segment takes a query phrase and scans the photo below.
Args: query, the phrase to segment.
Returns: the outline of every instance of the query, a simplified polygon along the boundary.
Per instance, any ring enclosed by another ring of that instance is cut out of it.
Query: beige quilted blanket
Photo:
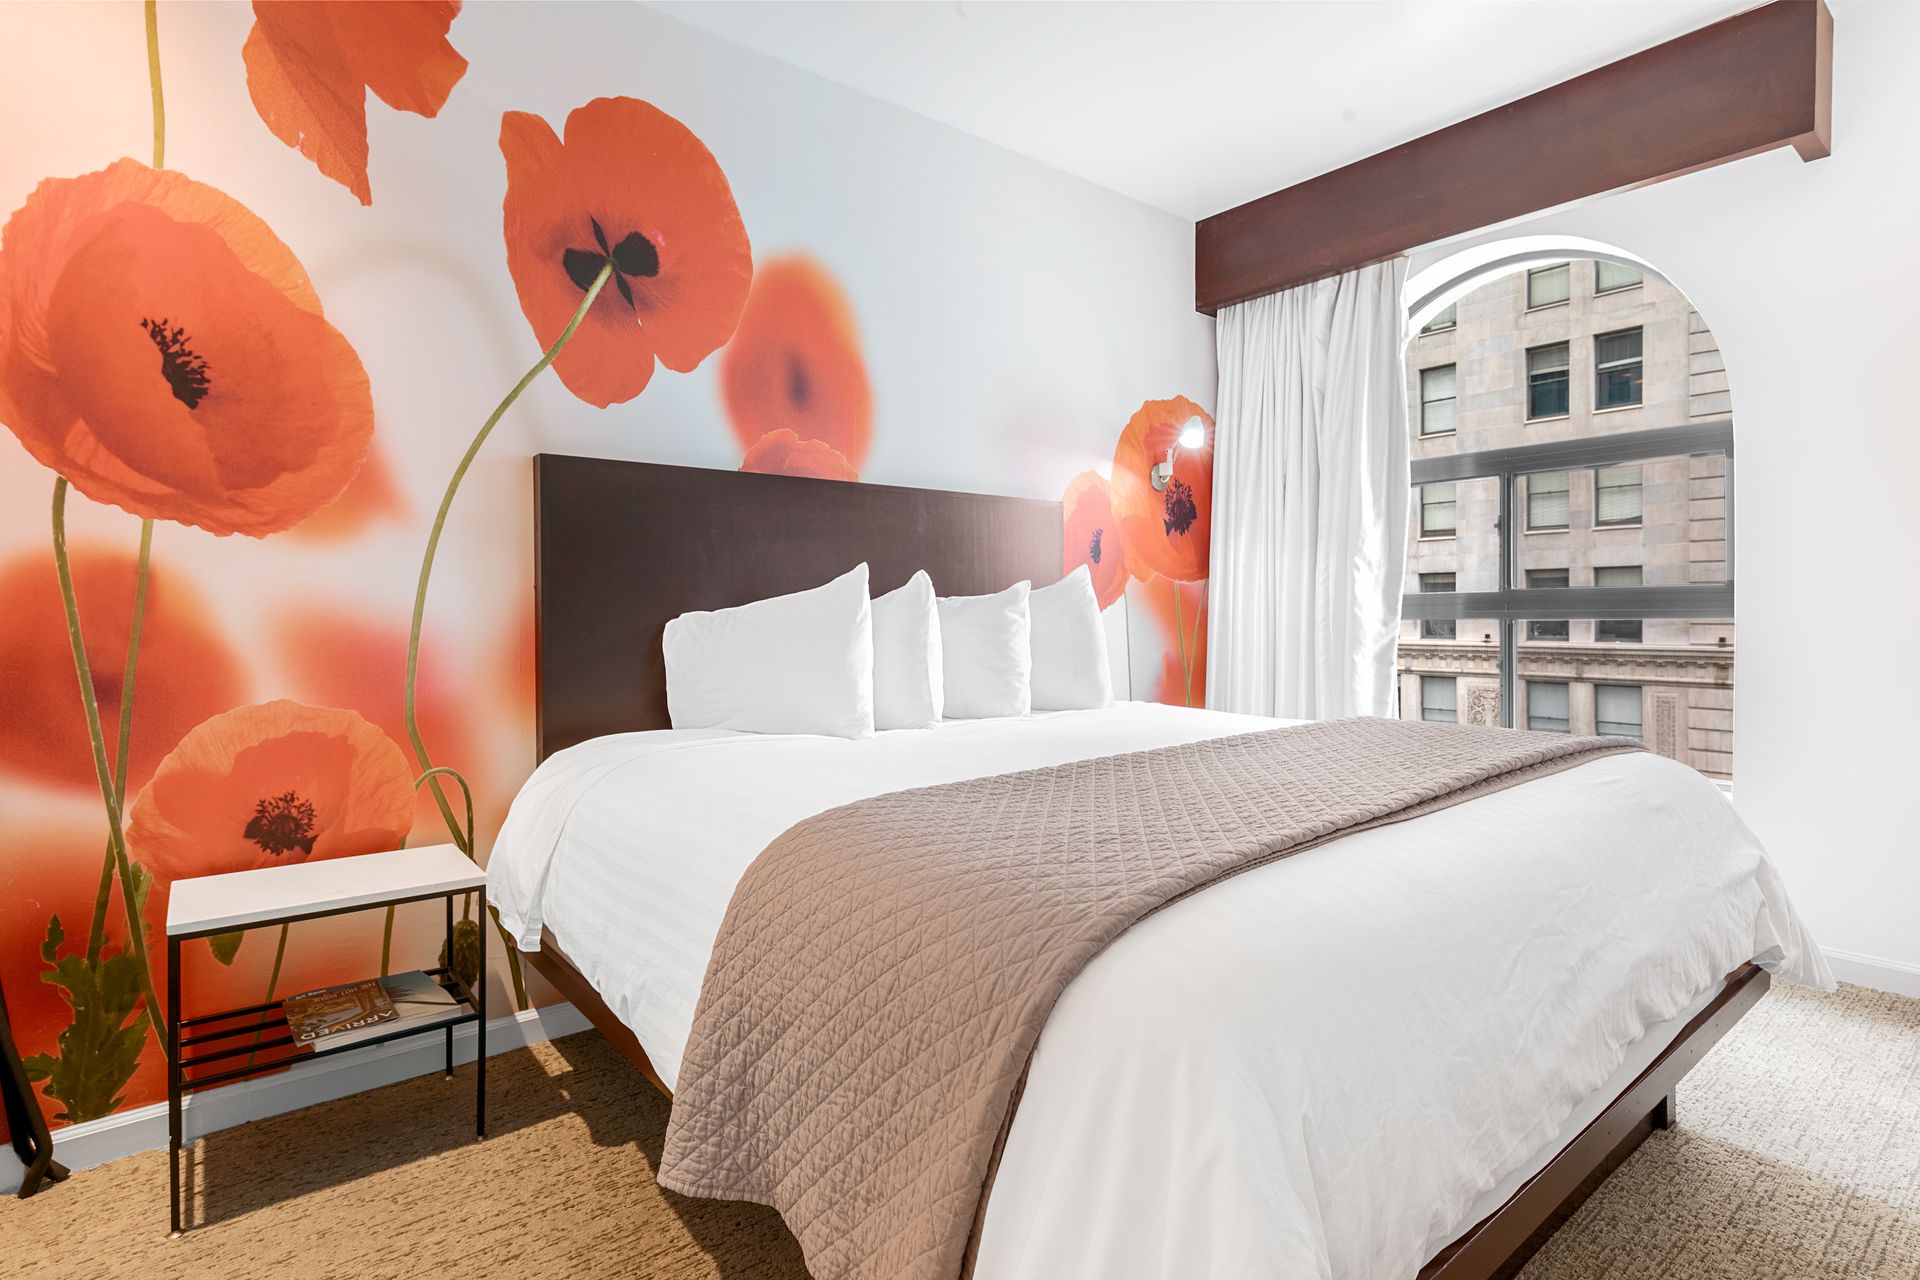
[[[1027,1064],[1047,1017],[1066,984],[1115,937],[1147,914],[1221,879],[1363,829],[1403,820],[1639,744],[1625,741],[1371,719],[1310,724],[872,797],[807,819],[774,840],[737,886],[711,957],[679,1079],[658,1182],[682,1193],[774,1205],[798,1238],[815,1280],[952,1280],[961,1275]]]

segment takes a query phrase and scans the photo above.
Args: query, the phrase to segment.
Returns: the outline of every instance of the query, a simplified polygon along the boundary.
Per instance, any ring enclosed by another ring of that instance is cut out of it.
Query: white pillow
[[[1029,598],[1031,641],[1031,701],[1033,710],[1100,709],[1113,702],[1105,629],[1087,565],[1081,564],[1057,583],[1032,591]]]
[[[924,570],[916,572],[902,587],[872,600],[874,726],[878,730],[927,727],[942,717],[943,683],[941,634],[934,592],[929,576]]]
[[[1031,650],[1028,605],[1030,583],[1022,582],[997,594],[966,597],[940,597],[938,603],[944,674],[944,716],[957,719],[1024,716],[1030,709]]]
[[[766,733],[820,734],[848,738],[868,737],[874,732],[872,611],[868,595],[868,566],[864,563],[821,587],[727,609],[685,613],[666,624],[663,640],[670,718],[674,728],[720,728]]]

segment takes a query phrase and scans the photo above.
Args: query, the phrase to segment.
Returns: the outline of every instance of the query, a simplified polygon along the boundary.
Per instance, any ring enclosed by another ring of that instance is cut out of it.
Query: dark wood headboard
[[[1062,576],[1062,518],[1057,502],[557,455],[535,456],[537,734],[540,759],[588,738],[610,733],[669,727],[661,638],[665,623],[683,612],[728,607],[819,585],[866,560],[875,595],[900,585],[924,567],[940,594],[979,594],[998,590],[1024,579],[1043,586]]]

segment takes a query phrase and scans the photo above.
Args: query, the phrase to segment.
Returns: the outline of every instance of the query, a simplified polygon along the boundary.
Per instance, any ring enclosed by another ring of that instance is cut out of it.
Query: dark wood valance
[[[1823,0],[1776,0],[1360,161],[1205,219],[1196,227],[1196,308],[1204,312],[1389,258],[1413,248],[1600,193],[1645,184],[1790,144],[1808,161],[1829,154],[1832,18]]]

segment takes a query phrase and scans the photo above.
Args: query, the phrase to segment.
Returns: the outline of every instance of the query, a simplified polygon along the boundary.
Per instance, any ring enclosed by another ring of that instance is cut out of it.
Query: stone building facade
[[[1462,298],[1410,342],[1406,360],[1414,459],[1726,419],[1732,413],[1724,366],[1711,332],[1683,296],[1662,281],[1612,264],[1578,261],[1497,278]],[[1732,775],[1734,634],[1731,619],[1576,619],[1515,624],[1520,697],[1514,724],[1575,733],[1625,732],[1717,779]],[[1515,586],[1652,586],[1727,580],[1727,463],[1711,457],[1677,458],[1519,478],[1514,499]],[[1402,716],[1487,724],[1500,723],[1499,634],[1492,620],[1461,619],[1445,622],[1402,621],[1398,665]],[[1490,591],[1499,588],[1499,481],[1488,477],[1414,490],[1406,591]]]

